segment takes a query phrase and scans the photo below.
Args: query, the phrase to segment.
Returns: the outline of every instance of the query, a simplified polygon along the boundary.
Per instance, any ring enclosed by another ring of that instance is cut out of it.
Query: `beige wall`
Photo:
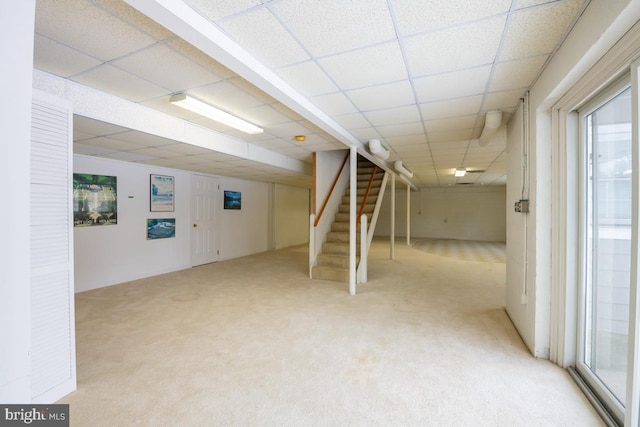
[[[411,238],[432,238],[487,241],[506,241],[506,189],[503,185],[496,187],[432,189],[425,188],[411,192],[411,213],[410,232]],[[397,189],[396,194],[396,236],[406,236],[406,190]],[[390,188],[387,188],[376,228],[375,235],[380,236],[388,236],[390,232]]]

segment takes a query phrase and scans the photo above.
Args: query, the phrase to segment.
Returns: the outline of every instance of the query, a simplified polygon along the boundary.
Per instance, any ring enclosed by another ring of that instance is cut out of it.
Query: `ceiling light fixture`
[[[263,129],[259,127],[212,106],[182,93],[172,95],[169,101],[170,102],[175,105],[213,120],[249,134],[258,134],[263,132]]]
[[[304,135],[297,135],[293,138],[297,141],[300,142],[304,142],[306,140],[306,136]]]
[[[461,177],[465,176],[466,172],[467,172],[466,168],[460,167],[455,169],[455,174],[454,172],[455,177]]]

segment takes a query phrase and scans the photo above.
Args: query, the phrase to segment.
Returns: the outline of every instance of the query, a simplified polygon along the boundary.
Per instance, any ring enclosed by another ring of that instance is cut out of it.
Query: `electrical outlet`
[[[515,212],[524,213],[528,213],[529,211],[529,200],[520,200],[515,203],[514,208]]]

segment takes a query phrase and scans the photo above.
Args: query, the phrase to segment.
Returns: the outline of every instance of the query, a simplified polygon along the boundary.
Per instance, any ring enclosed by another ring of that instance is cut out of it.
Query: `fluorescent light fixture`
[[[455,177],[461,177],[465,176],[466,172],[467,172],[466,168],[460,167],[461,168],[456,168],[455,173],[454,172]]]
[[[203,102],[193,98],[183,93],[172,95],[169,101],[175,105],[213,120],[249,134],[258,134],[263,132],[263,129]]]

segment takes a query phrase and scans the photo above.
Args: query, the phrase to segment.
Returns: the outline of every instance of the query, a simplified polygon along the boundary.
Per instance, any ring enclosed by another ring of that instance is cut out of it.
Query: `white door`
[[[191,265],[195,266],[218,261],[218,252],[216,241],[216,225],[215,218],[217,193],[219,192],[217,179],[206,176],[198,175],[192,175],[191,182]]]

